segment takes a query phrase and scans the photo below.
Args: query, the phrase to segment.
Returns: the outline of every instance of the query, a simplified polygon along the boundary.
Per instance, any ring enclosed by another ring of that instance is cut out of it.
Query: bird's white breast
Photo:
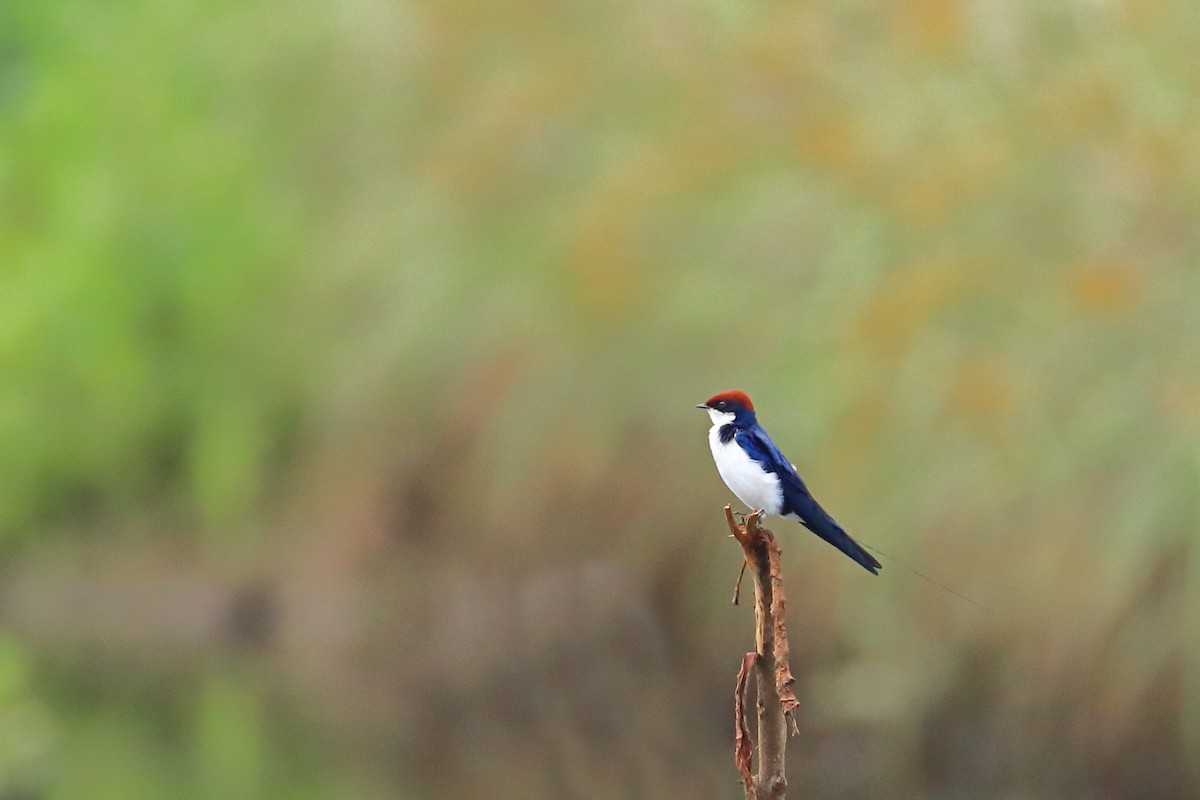
[[[782,490],[778,478],[772,473],[765,470],[742,450],[733,439],[724,444],[720,439],[720,430],[722,424],[715,421],[709,432],[710,448],[720,476],[736,497],[753,510],[763,509],[769,515],[778,515],[782,507]]]

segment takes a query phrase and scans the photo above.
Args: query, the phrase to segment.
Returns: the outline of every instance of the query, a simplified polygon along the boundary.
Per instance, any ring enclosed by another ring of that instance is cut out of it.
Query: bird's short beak
[[[708,408],[707,404],[697,404],[694,408],[701,409],[706,409]]]

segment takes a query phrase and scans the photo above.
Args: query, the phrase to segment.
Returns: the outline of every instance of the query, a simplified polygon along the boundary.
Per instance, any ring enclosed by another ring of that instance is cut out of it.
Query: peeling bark
[[[746,719],[745,709],[748,702],[749,686],[748,676],[756,661],[757,654],[749,651],[744,657],[738,673],[734,699],[735,733],[735,761],[749,800],[753,800],[757,782],[751,771],[752,752],[753,748]]]

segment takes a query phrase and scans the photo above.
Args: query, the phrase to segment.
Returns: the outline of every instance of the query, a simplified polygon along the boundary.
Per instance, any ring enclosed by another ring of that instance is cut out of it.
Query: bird
[[[814,498],[797,471],[758,422],[755,408],[749,396],[741,391],[725,391],[714,395],[695,407],[707,411],[713,423],[708,436],[711,451],[720,476],[736,497],[752,509],[771,515],[796,520],[818,536],[848,556],[872,574],[877,574],[882,565],[845,531]]]

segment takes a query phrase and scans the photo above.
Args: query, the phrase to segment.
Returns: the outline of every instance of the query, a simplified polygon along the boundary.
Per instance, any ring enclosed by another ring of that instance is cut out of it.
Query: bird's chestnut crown
[[[740,391],[726,391],[714,395],[699,407],[708,408],[727,413],[736,413],[740,408],[749,411],[754,411],[754,406],[748,395]]]

